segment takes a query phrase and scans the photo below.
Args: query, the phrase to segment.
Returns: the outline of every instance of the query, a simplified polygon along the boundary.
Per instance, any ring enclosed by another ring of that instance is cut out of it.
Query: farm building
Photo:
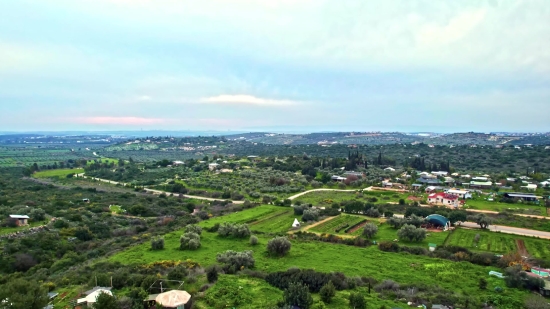
[[[15,221],[17,226],[23,226],[28,225],[28,222],[29,216],[25,215],[9,215],[10,219]]]
[[[435,214],[433,214],[426,217],[426,220],[431,224],[438,227],[442,227],[444,231],[445,230],[448,230],[450,226],[450,220],[449,220],[445,217],[441,215]]]
[[[550,269],[539,268],[537,267],[532,267],[531,269],[531,273],[536,274],[537,276],[545,278],[549,278],[550,276]]]
[[[341,182],[342,182],[347,179],[343,177],[340,176],[334,175],[331,178],[332,181]]]
[[[460,204],[459,202],[459,198],[457,196],[450,194],[439,192],[441,193],[433,193],[429,195],[427,200],[429,204],[434,205],[452,206],[453,207],[458,208]]]
[[[514,199],[520,199],[524,201],[535,202],[533,201],[538,201],[538,197],[533,194],[525,193],[519,193],[509,192],[511,193],[506,192],[505,194],[504,192],[504,197]]]
[[[76,303],[78,305],[83,305],[91,308],[97,300],[98,297],[103,293],[113,296],[112,292],[110,287],[95,287],[95,288],[84,293],[87,296],[83,298],[79,298]]]

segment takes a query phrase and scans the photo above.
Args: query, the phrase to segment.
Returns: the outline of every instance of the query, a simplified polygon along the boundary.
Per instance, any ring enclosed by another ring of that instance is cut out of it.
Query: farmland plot
[[[264,217],[259,220],[249,224],[251,231],[259,231],[269,233],[281,233],[289,231],[295,218],[299,220],[301,219],[301,216],[296,216],[292,210],[286,210],[278,211],[269,216]]]
[[[346,234],[344,229],[354,226],[367,218],[363,217],[342,214],[330,220],[316,226],[311,229],[311,231],[320,233],[333,234]]]

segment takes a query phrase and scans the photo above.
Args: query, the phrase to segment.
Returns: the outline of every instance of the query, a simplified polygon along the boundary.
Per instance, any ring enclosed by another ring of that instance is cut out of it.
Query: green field
[[[314,191],[296,198],[294,201],[298,201],[318,206],[329,206],[333,203],[339,203],[344,201],[357,200],[368,203],[370,198],[375,198],[378,200],[374,203],[397,203],[401,199],[406,199],[411,194],[405,193],[401,193],[390,191],[375,190],[369,191],[364,190],[363,193],[355,192],[329,191]]]
[[[508,203],[502,203],[494,201],[488,201],[484,199],[475,199],[473,200],[467,199],[464,209],[488,210],[500,212],[505,211],[509,211],[518,213],[544,216],[546,215],[546,211],[545,207],[536,205],[531,205],[519,203],[510,204]]]
[[[341,214],[312,228],[309,231],[320,233],[332,234],[341,235],[352,235],[345,233],[345,229],[354,225],[362,221],[367,219],[367,217],[364,217],[352,215]],[[340,229],[340,231],[336,233],[336,229]]]
[[[266,233],[285,233],[289,231],[295,218],[301,221],[301,216],[294,215],[294,210],[287,207],[277,207],[280,209],[273,213],[258,220],[249,224],[251,231],[258,231]]]
[[[531,255],[538,258],[548,258],[550,255],[550,241],[536,238],[487,231],[458,228],[450,236],[444,244],[464,247],[474,251],[488,251],[501,254],[505,254],[518,249],[516,243],[517,239],[523,240],[527,251]],[[475,241],[475,237],[478,233],[480,236],[480,240],[476,245]]]
[[[199,262],[203,267],[216,263],[215,258],[217,253],[227,250],[241,251],[246,250],[253,250],[256,263],[255,269],[267,272],[282,271],[291,267],[310,268],[324,272],[339,271],[352,276],[370,276],[379,280],[391,279],[401,283],[416,283],[421,282],[429,286],[437,285],[460,293],[479,295],[480,291],[477,285],[480,277],[488,278],[490,287],[485,293],[490,293],[495,286],[504,286],[503,280],[486,276],[489,270],[499,270],[493,267],[483,267],[465,262],[456,262],[420,256],[382,252],[375,246],[364,248],[320,242],[292,240],[292,248],[289,254],[282,258],[270,257],[266,250],[266,245],[270,237],[258,233],[259,242],[257,246],[250,245],[248,239],[223,238],[214,233],[203,231],[201,238],[202,247],[195,251],[183,251],[178,249],[179,241],[182,231],[177,231],[165,235],[165,249],[161,251],[151,251],[149,241],[112,256],[110,260],[126,264],[144,264],[164,260],[180,260],[191,259]],[[201,222],[200,225],[204,227],[227,221],[238,222],[253,222],[265,217],[273,216],[281,207],[265,206],[255,208]],[[502,295],[520,298],[525,294],[519,290],[507,289]],[[459,278],[462,280],[448,280],[448,278]]]
[[[33,174],[33,177],[38,178],[44,178],[61,177],[65,177],[70,174],[77,174],[84,173],[84,169],[80,168],[76,168],[78,169],[62,169],[46,170],[37,172]]]
[[[29,225],[25,226],[17,227],[0,227],[0,235],[8,234],[13,232],[22,231],[29,229],[29,228],[39,226],[44,224],[44,221],[34,222],[30,222],[29,220]]]

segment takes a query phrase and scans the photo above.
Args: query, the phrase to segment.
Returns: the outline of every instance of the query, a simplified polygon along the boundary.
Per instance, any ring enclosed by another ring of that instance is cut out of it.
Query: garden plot
[[[286,210],[276,212],[268,216],[264,217],[259,220],[249,224],[251,230],[269,233],[280,233],[289,231],[295,218],[299,220],[302,218],[294,214],[293,210],[284,209]]]
[[[319,233],[334,234],[346,234],[346,229],[351,228],[367,219],[364,217],[362,217],[342,214],[337,216],[330,220],[322,223],[313,227],[310,231]]]
[[[522,240],[527,253],[532,256],[543,258],[550,256],[550,240],[499,233],[487,231],[461,229],[457,229],[450,235],[445,243],[447,245],[461,246],[476,251],[487,251],[502,254],[518,250],[517,240]],[[479,236],[479,242],[475,241],[477,233]]]

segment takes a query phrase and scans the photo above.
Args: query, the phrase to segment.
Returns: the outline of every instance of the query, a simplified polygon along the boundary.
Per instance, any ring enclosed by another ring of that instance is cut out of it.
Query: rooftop
[[[17,219],[29,219],[30,217],[26,215],[9,215],[10,218]]]

